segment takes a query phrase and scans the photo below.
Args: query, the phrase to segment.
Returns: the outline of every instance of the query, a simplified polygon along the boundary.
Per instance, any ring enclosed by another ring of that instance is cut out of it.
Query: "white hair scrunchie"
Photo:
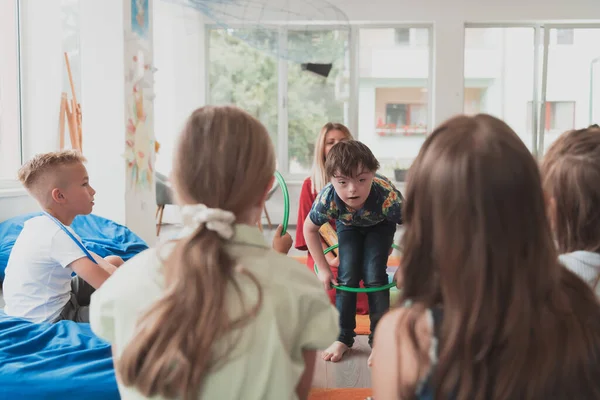
[[[203,204],[196,204],[194,205],[185,205],[181,207],[181,213],[183,220],[185,234],[189,235],[197,230],[199,226],[203,224],[206,229],[216,232],[221,237],[228,240],[234,235],[234,228],[235,216],[232,212],[214,208],[209,208]]]

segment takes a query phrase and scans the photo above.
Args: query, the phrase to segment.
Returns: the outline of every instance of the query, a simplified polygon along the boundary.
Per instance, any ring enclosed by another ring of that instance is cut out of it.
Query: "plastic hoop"
[[[284,179],[280,172],[276,170],[274,174],[277,181],[282,191],[284,202],[284,211],[281,236],[285,235],[287,231],[289,219],[290,206],[289,195],[288,189]]]
[[[338,285],[330,285],[334,288],[338,290],[356,293],[371,293],[379,291],[387,290],[396,286],[395,281],[380,287],[361,288],[357,288]],[[339,247],[339,244],[334,244],[323,251],[323,254],[326,254]],[[401,250],[397,245],[393,243],[391,247],[397,250]],[[314,270],[317,275],[318,271],[316,261],[314,265]]]

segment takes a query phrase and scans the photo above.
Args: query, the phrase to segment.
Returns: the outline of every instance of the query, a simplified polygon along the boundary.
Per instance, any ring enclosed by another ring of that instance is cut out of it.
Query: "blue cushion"
[[[77,216],[70,227],[81,237],[86,248],[102,257],[113,255],[119,256],[126,261],[142,251],[148,248],[147,244],[138,236],[125,227],[105,218],[90,214]],[[9,256],[15,241],[23,228],[24,222],[43,213],[37,212],[12,218],[0,223],[0,280],[4,278],[4,272],[7,265]]]
[[[0,399],[44,399],[51,400],[79,398],[87,400],[119,400],[119,396],[112,359],[110,344],[95,336],[88,324],[80,324],[65,320],[54,324],[45,323],[37,324],[21,319],[7,316],[0,310]]]

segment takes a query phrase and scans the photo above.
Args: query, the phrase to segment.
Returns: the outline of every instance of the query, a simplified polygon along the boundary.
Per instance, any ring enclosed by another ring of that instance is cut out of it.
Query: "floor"
[[[371,375],[367,363],[368,358],[371,350],[369,345],[367,336],[357,336],[356,341],[353,347],[344,357],[341,361],[337,363],[327,362],[322,360],[318,353],[313,383],[313,387],[318,388],[366,388],[371,386]],[[176,225],[165,225],[161,230],[161,239],[171,237],[181,228]],[[264,233],[267,240],[270,242],[273,236],[274,230],[265,229]],[[289,255],[301,255],[302,253],[293,248]],[[0,291],[0,308],[4,307],[4,302],[1,290]],[[290,234],[295,238],[295,230],[290,226]]]
[[[323,361],[319,354],[317,359],[313,381],[313,387],[318,388],[366,388],[371,387],[371,373],[367,363],[371,350],[368,344],[368,336],[361,335],[356,337],[355,343],[351,350],[344,355],[343,359],[339,362],[335,363]]]

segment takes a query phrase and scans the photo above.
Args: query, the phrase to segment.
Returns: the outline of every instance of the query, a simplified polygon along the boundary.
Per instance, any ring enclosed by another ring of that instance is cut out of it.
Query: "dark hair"
[[[412,300],[424,310],[441,306],[444,317],[439,329],[438,360],[431,380],[436,399],[479,400],[537,399],[599,399],[600,392],[600,305],[591,289],[579,278],[559,264],[548,220],[538,165],[516,133],[502,121],[489,115],[458,116],[442,124],[427,138],[409,172],[404,205],[405,231],[402,240],[404,250],[402,259],[403,281],[402,301]],[[412,344],[425,358],[429,349],[420,348],[416,339],[415,322],[423,314],[409,315],[407,320]],[[400,385],[402,398],[413,398],[415,385]]]
[[[543,179],[543,185],[547,195],[554,199],[554,206],[550,210],[550,216],[559,251],[565,253],[581,250],[600,252],[600,128],[596,125],[585,129],[569,131],[560,136],[551,146],[544,158],[541,167]]]
[[[349,177],[355,176],[360,168],[365,168],[370,172],[375,172],[379,169],[380,164],[371,151],[365,144],[355,140],[347,140],[335,144],[330,150],[325,163],[325,169],[328,180],[337,174],[340,174]]]

